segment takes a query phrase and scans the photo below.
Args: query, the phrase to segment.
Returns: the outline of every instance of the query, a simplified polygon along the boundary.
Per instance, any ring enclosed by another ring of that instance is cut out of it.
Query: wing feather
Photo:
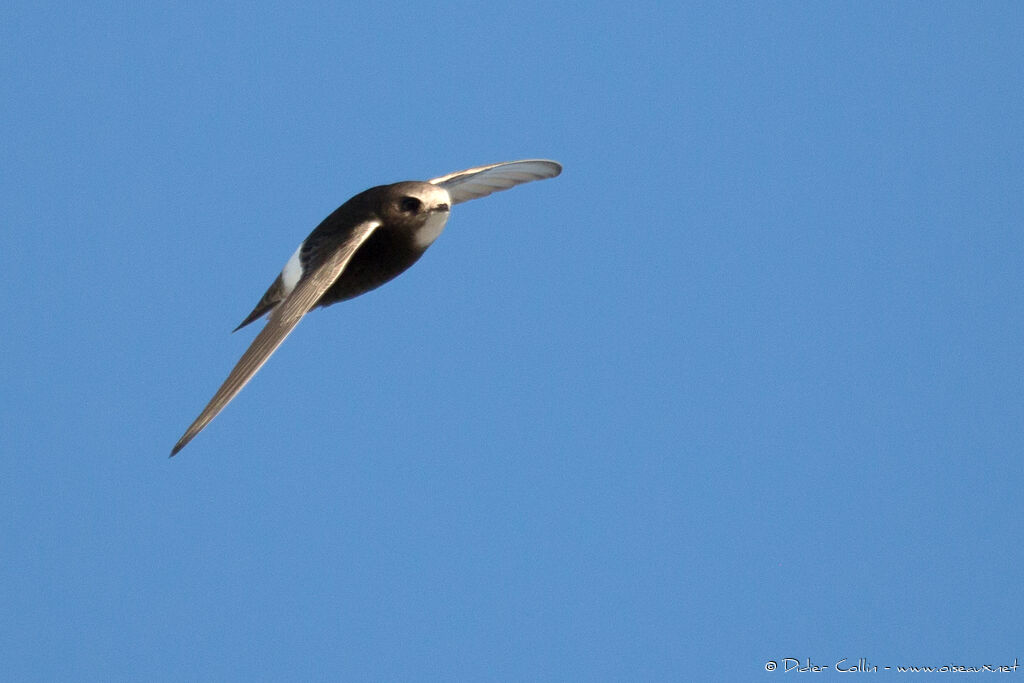
[[[176,454],[214,419],[251,379],[291,332],[302,318],[338,278],[356,251],[380,224],[375,221],[368,221],[357,226],[348,238],[317,266],[299,281],[291,294],[272,311],[266,325],[256,337],[211,400],[173,448],[170,456]]]
[[[528,182],[555,177],[561,173],[562,168],[560,164],[554,161],[541,159],[530,159],[508,162],[504,162],[468,169],[432,179],[428,182],[442,187],[448,191],[453,205],[478,198]]]

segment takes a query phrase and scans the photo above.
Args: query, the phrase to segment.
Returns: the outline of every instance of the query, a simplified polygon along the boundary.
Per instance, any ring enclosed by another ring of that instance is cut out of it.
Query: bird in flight
[[[532,159],[499,163],[467,169],[422,182],[410,181],[374,187],[354,196],[323,220],[295,251],[271,286],[237,330],[268,314],[268,320],[216,393],[170,452],[173,457],[213,420],[249,381],[307,313],[315,307],[329,305],[361,295],[393,279],[414,264],[441,233],[453,205],[481,197],[531,181],[559,176],[562,165],[550,160]]]

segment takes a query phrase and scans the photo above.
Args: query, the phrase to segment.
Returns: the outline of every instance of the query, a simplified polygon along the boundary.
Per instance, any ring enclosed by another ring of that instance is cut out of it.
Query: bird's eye
[[[403,212],[416,213],[420,210],[421,205],[421,201],[414,197],[407,196],[403,198],[400,203],[400,207]]]

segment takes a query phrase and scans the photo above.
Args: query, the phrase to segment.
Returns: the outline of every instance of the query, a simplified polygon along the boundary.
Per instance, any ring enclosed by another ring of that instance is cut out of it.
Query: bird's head
[[[426,248],[439,236],[448,218],[451,204],[449,193],[443,188],[429,183],[419,182],[400,182],[388,186],[382,195],[378,213],[383,225],[388,229],[405,231],[411,234],[417,246]]]

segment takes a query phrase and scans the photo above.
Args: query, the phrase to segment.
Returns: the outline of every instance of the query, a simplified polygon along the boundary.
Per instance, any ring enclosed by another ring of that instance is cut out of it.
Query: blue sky
[[[1019,632],[1024,426],[1024,86],[1024,11],[1018,3],[866,3],[466,5],[146,6],[14,3],[0,12],[3,160],[0,166],[0,267],[4,284],[0,484],[0,668],[9,680],[495,679],[514,680],[736,680],[782,676],[786,657],[821,665],[1005,665],[1024,658]],[[304,236],[345,199],[372,185],[430,177],[481,164],[533,156],[560,160],[563,175],[456,207],[446,231],[415,267],[381,290],[309,315],[244,392],[178,458],[166,455],[248,344],[254,328],[231,335]]]

